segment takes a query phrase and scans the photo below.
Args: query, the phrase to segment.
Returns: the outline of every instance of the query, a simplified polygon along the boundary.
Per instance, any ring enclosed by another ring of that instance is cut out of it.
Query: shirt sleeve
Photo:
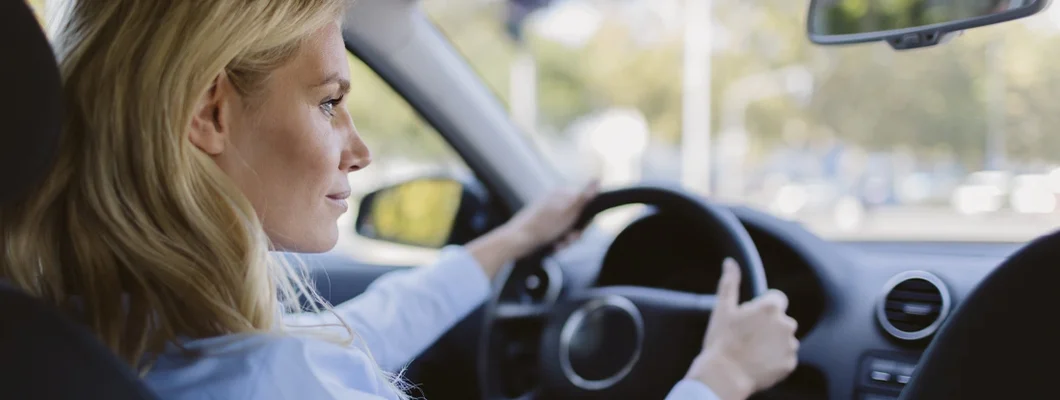
[[[336,314],[353,328],[356,339],[364,345],[381,367],[388,371],[397,371],[428,347],[453,326],[485,301],[490,293],[490,282],[482,268],[465,248],[451,245],[443,250],[438,261],[432,265],[386,274],[375,282],[362,294],[348,301],[335,306]],[[316,324],[334,324],[333,315],[296,314],[285,317],[286,322],[297,325]]]
[[[690,379],[685,379],[678,382],[667,396],[665,400],[721,400],[707,385],[699,381]]]
[[[255,373],[247,382],[247,398],[258,400],[338,399],[365,400],[385,400],[393,397],[393,389],[387,385],[386,379],[363,352],[317,339],[298,337],[284,337],[268,341],[268,345],[260,348],[248,355],[247,360],[256,360]]]

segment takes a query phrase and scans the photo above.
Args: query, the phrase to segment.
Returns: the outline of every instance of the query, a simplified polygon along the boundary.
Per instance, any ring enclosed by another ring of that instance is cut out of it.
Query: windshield
[[[1026,20],[973,30],[945,45],[917,51],[895,52],[885,44],[820,48],[809,43],[805,31],[805,0],[722,1],[690,0],[565,0],[529,13],[527,8],[547,1],[430,0],[424,3],[431,18],[507,105],[517,123],[572,182],[596,175],[611,187],[642,181],[679,183],[719,201],[745,205],[799,222],[825,238],[845,240],[1027,241],[1060,225],[1060,135],[1048,127],[1060,125],[1060,19],[1056,8]],[[852,8],[865,1],[847,1]]]

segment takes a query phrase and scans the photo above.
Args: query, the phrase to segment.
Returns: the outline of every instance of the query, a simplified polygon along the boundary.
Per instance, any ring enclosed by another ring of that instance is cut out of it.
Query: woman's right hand
[[[723,400],[743,400],[754,393],[772,386],[790,374],[796,367],[799,342],[794,336],[797,326],[796,321],[785,314],[788,303],[787,297],[780,291],[772,290],[744,304],[739,304],[740,270],[735,260],[726,259],[723,265],[723,272],[717,291],[717,304],[712,314],[705,337],[702,351],[692,364],[687,377],[703,382]]]

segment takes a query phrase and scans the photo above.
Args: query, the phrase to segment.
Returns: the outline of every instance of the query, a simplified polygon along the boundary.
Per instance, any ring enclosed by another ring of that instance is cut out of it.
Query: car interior
[[[1060,327],[1049,320],[1050,304],[1058,304],[1060,232],[1024,244],[923,242],[891,244],[827,241],[799,225],[751,207],[719,204],[680,187],[644,183],[607,191],[592,201],[579,223],[591,229],[569,257],[556,256],[545,250],[511,264],[496,280],[493,298],[453,328],[411,364],[406,375],[428,399],[662,398],[681,377],[697,351],[712,308],[722,258],[735,257],[744,272],[740,298],[747,300],[772,288],[784,291],[790,299],[789,314],[799,322],[799,365],[791,376],[755,399],[899,399],[1050,398],[1060,353]],[[475,174],[463,183],[453,226],[432,244],[463,244],[502,222],[556,178],[534,149],[513,132],[517,129],[473,72],[429,22],[416,1],[361,0],[350,10],[344,34],[348,49],[393,87],[451,144]],[[0,285],[0,399],[154,399],[133,371],[85,331],[48,306],[10,287]],[[0,203],[17,198],[47,170],[61,135],[60,77],[47,38],[29,7],[20,0],[0,2],[0,27],[6,58],[0,65],[0,86],[5,94],[0,141]],[[1030,16],[1048,7],[1048,0],[1008,1],[1009,7],[974,17],[879,28],[871,32],[823,28],[816,10],[833,2],[813,0],[807,39],[824,46],[884,41],[899,51],[941,44],[960,31]],[[404,267],[370,264],[331,253],[304,257],[324,297],[334,305],[359,295],[378,277]],[[649,206],[614,237],[592,230],[595,215],[629,203]],[[386,196],[376,195],[363,199],[356,227],[362,234],[396,242],[418,243],[368,217]]]

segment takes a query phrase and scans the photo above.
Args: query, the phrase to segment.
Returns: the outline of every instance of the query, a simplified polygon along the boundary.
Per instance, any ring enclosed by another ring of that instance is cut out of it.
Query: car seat
[[[130,368],[87,331],[61,314],[54,308],[0,281],[0,399],[64,400],[126,400],[156,399]],[[0,205],[18,199],[47,172],[58,146],[62,115],[60,77],[53,53],[31,9],[22,0],[0,0],[0,95],[3,99],[0,109]]]

